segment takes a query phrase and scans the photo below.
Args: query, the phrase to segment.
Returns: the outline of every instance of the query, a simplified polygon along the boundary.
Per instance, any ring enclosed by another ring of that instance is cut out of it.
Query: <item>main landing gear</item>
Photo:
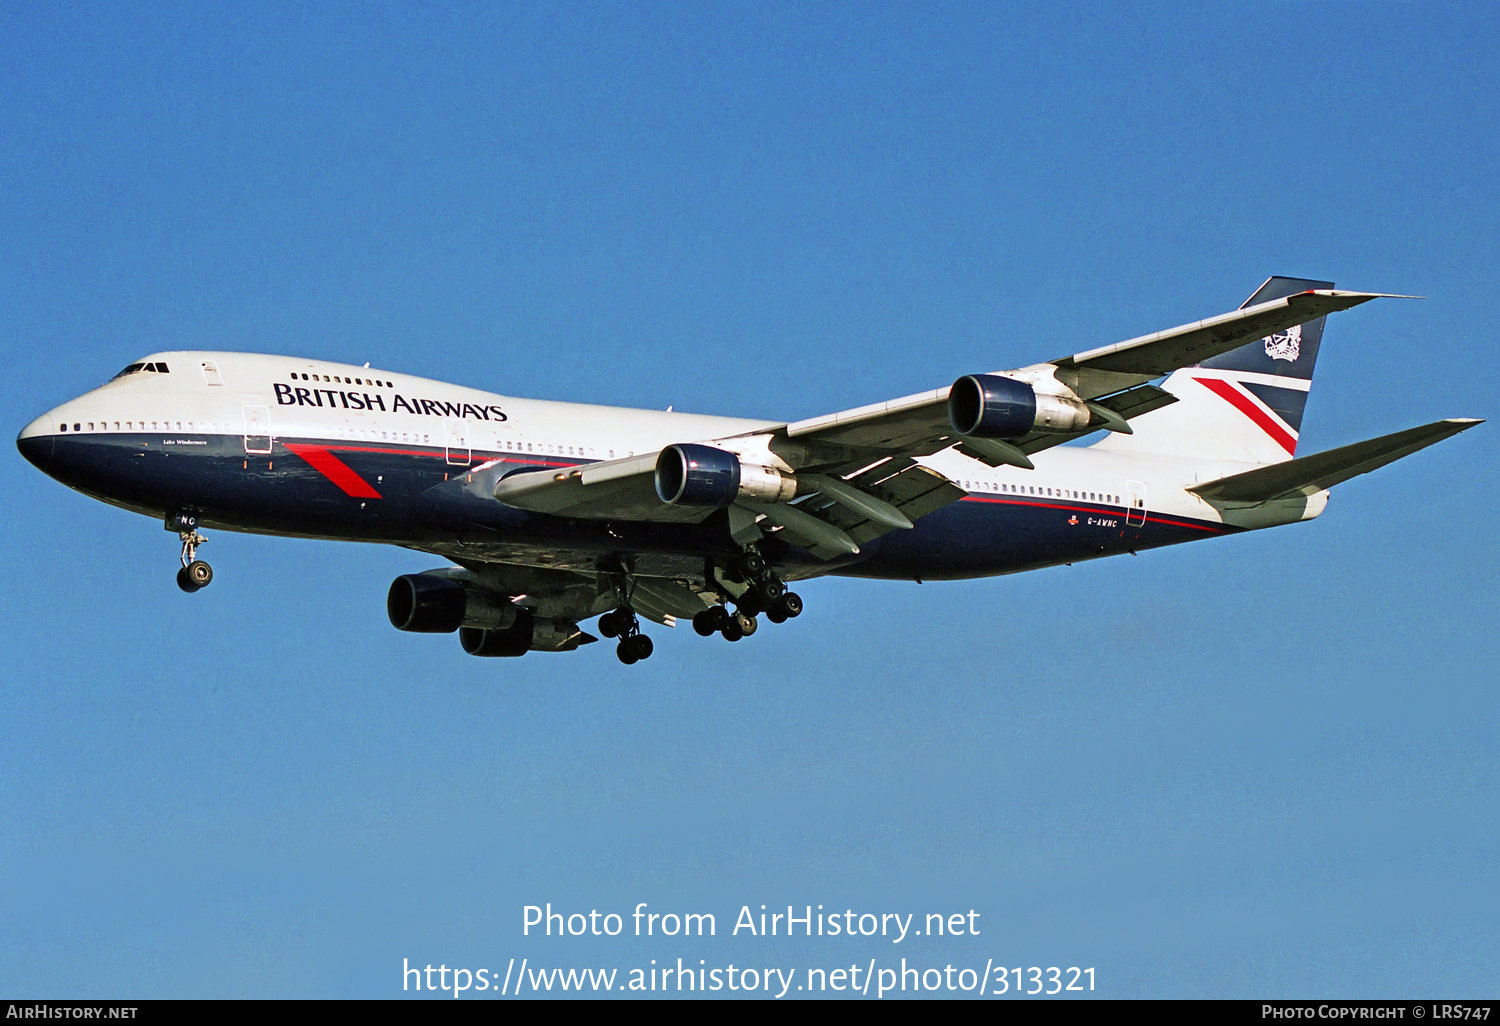
[[[606,638],[618,638],[617,655],[622,663],[629,665],[650,657],[654,649],[653,641],[641,632],[638,619],[633,610],[623,606],[601,615],[598,621],[598,631]]]
[[[719,632],[727,641],[736,641],[754,634],[758,628],[758,621],[755,616],[742,611],[730,612],[723,604],[702,611],[696,614],[692,621],[694,629],[699,635],[707,637]]]
[[[772,623],[780,624],[801,614],[804,606],[800,596],[787,590],[785,583],[769,569],[763,557],[757,552],[749,550],[726,573],[716,571],[722,583],[731,586],[727,590],[740,592],[734,599],[736,609],[732,614],[724,604],[698,612],[693,619],[694,630],[705,638],[719,632],[726,640],[736,641],[754,634],[758,628],[757,614],[764,613]]]
[[[182,542],[181,567],[177,574],[177,584],[182,591],[191,594],[207,586],[213,580],[213,570],[208,563],[196,558],[197,548],[208,540],[198,532],[196,515],[185,513],[177,513],[167,516],[166,528],[177,533]]]

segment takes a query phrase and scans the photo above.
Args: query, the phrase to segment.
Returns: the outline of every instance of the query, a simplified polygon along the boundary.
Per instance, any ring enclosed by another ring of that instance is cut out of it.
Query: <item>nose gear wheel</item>
[[[207,562],[197,559],[197,549],[208,540],[197,531],[197,515],[179,512],[168,516],[166,524],[167,529],[176,531],[182,543],[181,558],[182,566],[176,576],[178,586],[183,592],[191,594],[207,586],[213,580],[213,570]]]

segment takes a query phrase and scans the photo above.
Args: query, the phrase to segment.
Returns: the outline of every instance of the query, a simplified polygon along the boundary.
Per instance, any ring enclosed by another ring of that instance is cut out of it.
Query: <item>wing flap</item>
[[[877,498],[896,509],[912,522],[963,497],[966,493],[944,476],[905,457],[880,459],[873,464],[845,469],[852,476],[838,475],[847,485]],[[827,495],[815,494],[797,506],[837,528],[861,545],[894,529],[887,523],[867,516]]]
[[[632,607],[656,622],[675,627],[675,620],[679,618],[690,618],[695,614],[709,608],[710,604],[706,598],[674,580],[632,575],[627,585],[627,592]]]
[[[1255,469],[1191,487],[1187,489],[1211,501],[1238,503],[1258,503],[1298,494],[1311,495],[1378,468],[1482,423],[1476,419],[1447,419],[1319,453]]]

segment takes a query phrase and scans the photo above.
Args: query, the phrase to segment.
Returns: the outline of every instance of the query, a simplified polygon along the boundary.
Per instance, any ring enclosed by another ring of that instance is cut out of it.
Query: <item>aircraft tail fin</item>
[[[1161,386],[1179,401],[1130,421],[1135,434],[1112,434],[1097,444],[1097,448],[1266,464],[1284,462],[1294,457],[1326,318],[1320,317],[1171,374]],[[1332,282],[1273,275],[1240,308],[1314,289],[1333,289]]]
[[[1319,453],[1253,469],[1187,488],[1214,503],[1259,503],[1300,495],[1310,496],[1356,476],[1372,471],[1479,424],[1481,420],[1456,418],[1443,420]]]

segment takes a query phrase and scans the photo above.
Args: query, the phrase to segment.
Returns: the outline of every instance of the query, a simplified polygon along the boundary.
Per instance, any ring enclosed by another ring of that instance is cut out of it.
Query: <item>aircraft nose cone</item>
[[[32,422],[17,438],[17,447],[21,454],[31,463],[39,469],[45,472],[52,458],[54,443],[54,437],[38,428],[38,422]]]

